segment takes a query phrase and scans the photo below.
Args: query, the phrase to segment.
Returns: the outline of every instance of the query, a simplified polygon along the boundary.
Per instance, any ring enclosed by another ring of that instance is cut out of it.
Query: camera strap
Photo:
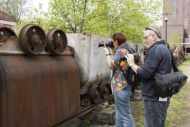
[[[128,75],[125,74],[122,69],[120,65],[119,66],[119,67],[123,74],[127,82],[131,84],[131,92],[132,90],[132,81],[134,80],[133,73],[133,72],[130,66],[128,69]]]
[[[128,71],[127,75],[124,73],[119,63],[119,67],[123,74],[127,82],[131,84],[131,91],[132,89],[132,82],[134,78],[133,77],[133,71],[129,65],[128,69],[127,73]],[[131,48],[128,46],[127,46],[123,49],[125,49],[131,54],[135,53],[135,51]]]

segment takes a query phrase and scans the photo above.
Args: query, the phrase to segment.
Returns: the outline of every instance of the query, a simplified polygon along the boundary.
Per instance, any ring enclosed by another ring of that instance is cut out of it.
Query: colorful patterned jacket
[[[111,62],[111,66],[114,68],[112,77],[111,82],[112,88],[116,89],[114,90],[116,91],[120,91],[126,87],[127,87],[128,83],[126,80],[125,75],[124,77],[123,73],[126,73],[126,76],[128,72],[128,68],[129,66],[126,60],[125,61],[121,61],[121,56],[125,55],[129,53],[126,49],[118,49],[112,61]],[[121,68],[123,71],[120,70],[120,68],[121,66]],[[119,66],[120,64],[120,67]]]

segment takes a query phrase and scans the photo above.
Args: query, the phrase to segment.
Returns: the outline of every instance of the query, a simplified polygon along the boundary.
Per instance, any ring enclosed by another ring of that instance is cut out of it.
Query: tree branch
[[[84,8],[83,13],[83,17],[81,27],[80,33],[82,33],[83,26],[84,22],[85,13],[86,9],[87,0],[85,0]]]

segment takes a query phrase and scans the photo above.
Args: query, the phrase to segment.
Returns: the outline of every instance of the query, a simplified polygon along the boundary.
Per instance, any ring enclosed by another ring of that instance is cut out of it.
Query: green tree
[[[180,46],[181,41],[180,43],[181,39],[180,41],[181,38],[178,32],[175,32],[170,38],[168,42],[170,47],[174,47],[179,46],[178,50],[182,49],[181,48],[181,44]]]
[[[162,18],[160,15],[161,10],[159,10],[162,3],[162,0],[147,0],[69,0],[71,1],[65,0],[50,0],[49,5],[49,9],[46,13],[42,9],[42,5],[40,4],[39,8],[34,10],[36,11],[31,15],[31,20],[35,20],[36,24],[41,26],[45,29],[46,33],[50,28],[55,27],[62,30],[66,32],[80,32],[87,33],[85,32],[99,34],[106,36],[111,36],[115,32],[122,32],[128,36],[132,38],[133,34],[141,36],[145,27],[155,23]]]
[[[21,16],[23,16],[27,11],[28,13],[29,9],[26,5],[28,1],[29,0],[1,0],[0,5],[2,10],[0,10],[6,13],[15,18],[17,22],[20,20]]]

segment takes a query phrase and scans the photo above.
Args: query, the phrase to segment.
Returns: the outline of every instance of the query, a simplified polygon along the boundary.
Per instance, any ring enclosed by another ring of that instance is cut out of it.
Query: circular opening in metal
[[[58,33],[58,38],[60,35],[60,33]]]
[[[36,31],[34,28],[33,30],[34,34]]]
[[[34,47],[32,47],[31,50],[34,51]]]
[[[56,48],[53,49],[56,51]]]

